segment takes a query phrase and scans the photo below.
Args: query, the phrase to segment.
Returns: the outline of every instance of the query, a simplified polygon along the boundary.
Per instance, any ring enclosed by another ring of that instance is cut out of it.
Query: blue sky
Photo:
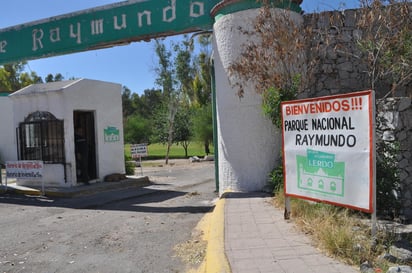
[[[28,62],[27,70],[35,71],[38,75],[44,78],[49,73],[55,74],[60,72],[66,80],[71,77],[93,79],[119,83],[126,86],[134,92],[141,93],[146,89],[156,88],[154,68],[156,65],[156,59],[153,42],[137,42],[126,46],[120,46],[108,49],[97,50],[31,61]],[[7,1],[3,0],[1,6],[0,25],[0,29],[11,26],[71,12],[118,2],[122,1],[110,0],[13,0]],[[306,13],[317,11],[352,8],[359,6],[359,0],[304,0],[301,6]]]

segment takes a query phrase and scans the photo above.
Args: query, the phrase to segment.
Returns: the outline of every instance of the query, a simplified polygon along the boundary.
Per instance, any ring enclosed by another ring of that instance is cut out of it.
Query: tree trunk
[[[209,155],[210,153],[209,145],[209,141],[207,140],[205,140],[204,145],[204,147],[206,155]]]

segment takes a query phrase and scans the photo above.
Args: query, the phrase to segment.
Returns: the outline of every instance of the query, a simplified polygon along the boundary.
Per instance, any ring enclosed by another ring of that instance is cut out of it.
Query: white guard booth
[[[0,156],[2,161],[29,160],[40,160],[44,161],[43,177],[42,181],[18,179],[18,185],[33,186],[38,186],[43,182],[45,186],[71,187],[80,183],[90,183],[102,181],[106,175],[116,173],[125,174],[121,90],[121,84],[85,79],[65,81],[31,85],[0,99],[0,126],[2,133],[0,137]]]

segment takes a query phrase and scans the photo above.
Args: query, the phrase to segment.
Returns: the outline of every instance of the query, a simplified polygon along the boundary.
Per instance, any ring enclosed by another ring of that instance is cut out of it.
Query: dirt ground
[[[138,272],[142,273],[159,272],[186,272],[186,269],[196,267],[203,257],[205,250],[205,243],[202,239],[202,233],[195,230],[197,223],[212,209],[216,197],[214,179],[214,162],[201,162],[191,163],[187,160],[171,160],[169,165],[165,165],[163,160],[144,162],[142,169],[145,175],[156,183],[142,189],[127,189],[137,195],[94,206],[80,206],[79,202],[89,201],[83,198],[63,199],[55,199],[14,195],[0,195],[0,223],[3,235],[0,239],[0,272],[92,272]],[[136,175],[141,171],[136,167]],[[139,192],[146,193],[141,196]]]

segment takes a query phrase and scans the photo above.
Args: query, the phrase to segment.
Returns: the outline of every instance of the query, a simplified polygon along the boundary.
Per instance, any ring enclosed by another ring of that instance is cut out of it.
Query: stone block
[[[398,108],[398,111],[402,112],[403,111],[404,111],[409,108],[410,110],[411,108],[411,98],[402,98],[400,101]]]
[[[338,72],[340,80],[343,80],[345,83],[348,78],[349,80],[350,74],[348,71],[340,70],[338,71],[340,72]],[[347,86],[346,84],[343,85]]]
[[[393,141],[395,140],[395,136],[393,131],[391,131],[387,130],[389,131],[384,131],[382,138],[385,141]]]
[[[348,30],[343,32],[341,37],[343,42],[348,43],[352,41],[353,39],[352,32]]]
[[[404,159],[401,160],[398,164],[398,168],[402,169],[406,168],[409,164],[409,161],[408,160],[404,158]]]
[[[404,181],[407,177],[408,179],[409,174],[407,172],[403,171],[401,171],[399,177],[400,181]]]
[[[396,137],[398,141],[402,141],[406,139],[407,139],[407,133],[404,131],[400,131],[402,132],[398,133]]]
[[[322,68],[323,73],[332,73],[334,69],[333,70],[333,65],[331,64],[324,64],[323,63]]]
[[[354,38],[355,41],[360,40],[362,37],[362,30],[356,29],[354,31],[353,29],[353,34],[352,34]]]
[[[346,10],[344,14],[344,23],[345,27],[349,28],[353,28],[356,27],[356,19],[355,10]]]
[[[412,273],[412,268],[409,266],[404,265],[400,266],[390,267],[387,272],[388,273]]]
[[[411,246],[409,242],[403,241],[399,241],[390,247],[389,252],[389,253],[395,257],[396,257],[397,261],[403,263],[407,263],[412,261],[412,255]]]

